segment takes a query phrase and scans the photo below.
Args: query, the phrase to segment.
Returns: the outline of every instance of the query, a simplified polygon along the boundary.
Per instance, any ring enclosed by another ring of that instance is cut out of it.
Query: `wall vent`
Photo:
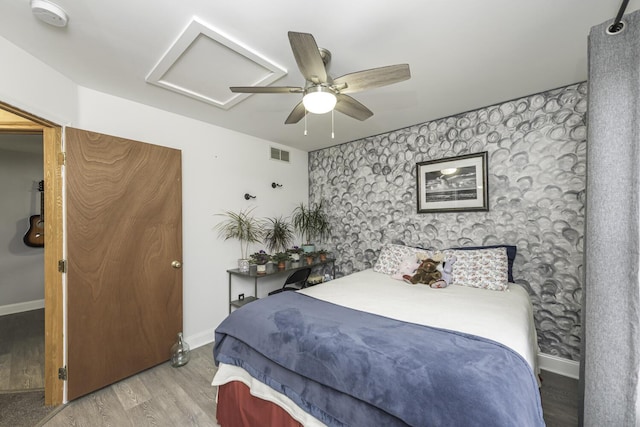
[[[271,147],[271,159],[278,160],[286,162],[289,162],[289,152],[284,150],[276,149],[278,148]]]

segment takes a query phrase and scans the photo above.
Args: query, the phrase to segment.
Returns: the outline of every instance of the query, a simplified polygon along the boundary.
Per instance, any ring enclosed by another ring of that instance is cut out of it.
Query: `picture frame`
[[[488,192],[488,151],[422,162],[416,163],[417,187],[417,213],[423,213],[448,212],[489,211]]]

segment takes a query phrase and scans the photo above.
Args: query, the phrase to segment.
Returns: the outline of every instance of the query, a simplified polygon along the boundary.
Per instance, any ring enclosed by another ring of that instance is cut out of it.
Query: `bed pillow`
[[[397,267],[395,273],[391,275],[391,278],[404,281],[404,276],[406,275],[413,276],[418,268],[421,264],[421,261],[417,259],[416,255],[410,255],[409,257],[402,261],[400,263]]]
[[[508,261],[506,248],[502,247],[498,248],[493,248],[473,250],[458,250],[448,249],[443,251],[445,259],[452,256],[456,256],[456,260],[453,265],[452,280],[452,284],[463,286],[480,288],[490,290],[503,291],[508,289]]]
[[[499,248],[503,247],[506,248],[508,261],[508,281],[514,284],[513,271],[513,267],[514,261],[516,257],[517,247],[512,245],[490,245],[488,246],[466,247],[451,248],[449,249],[462,250],[474,250],[494,248]]]
[[[431,251],[424,249],[401,245],[393,244],[386,244],[382,249],[378,258],[373,268],[373,271],[385,274],[392,275],[396,273],[399,265],[406,259],[419,253],[425,253],[431,256]]]

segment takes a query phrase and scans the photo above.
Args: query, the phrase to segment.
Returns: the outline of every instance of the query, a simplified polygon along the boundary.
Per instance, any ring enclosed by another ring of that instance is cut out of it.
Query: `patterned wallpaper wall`
[[[584,206],[585,199],[587,84],[581,83],[410,127],[313,152],[309,156],[310,202],[325,201],[331,218],[332,236],[324,246],[334,253],[339,276],[372,267],[384,243],[394,243],[433,248],[494,244],[515,244],[518,250],[514,268],[515,281],[527,289],[532,298],[541,352],[579,361],[580,353],[580,319],[583,266]],[[489,186],[489,212],[441,213],[417,214],[415,169],[418,162],[488,150]]]

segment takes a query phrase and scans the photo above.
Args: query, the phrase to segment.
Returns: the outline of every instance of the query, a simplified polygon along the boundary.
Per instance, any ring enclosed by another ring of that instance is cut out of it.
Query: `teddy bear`
[[[414,275],[404,275],[403,279],[409,283],[413,284],[422,283],[428,285],[430,285],[442,279],[442,272],[437,269],[443,258],[437,254],[430,258],[424,259],[416,271]]]
[[[404,275],[413,275],[420,265],[420,261],[418,261],[416,257],[409,257],[401,262],[398,267],[396,273],[391,276],[394,279],[400,280],[404,280]]]

